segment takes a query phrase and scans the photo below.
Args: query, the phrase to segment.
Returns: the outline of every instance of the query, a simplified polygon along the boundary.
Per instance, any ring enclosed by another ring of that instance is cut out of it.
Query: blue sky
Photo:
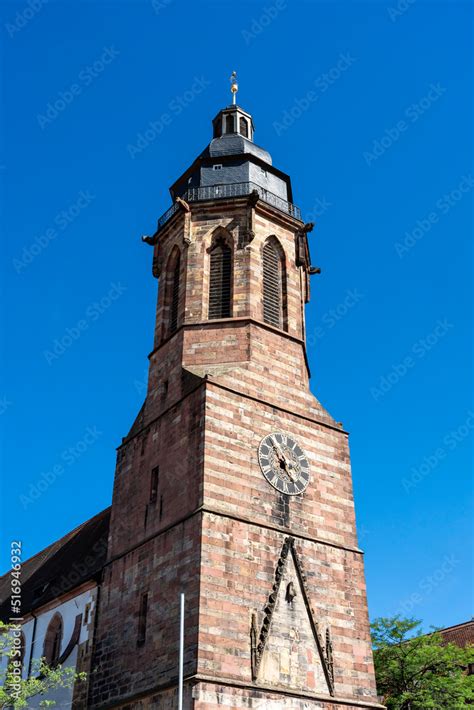
[[[465,96],[472,85],[470,46],[471,4],[459,2],[284,2],[251,3],[166,1],[142,2],[4,2],[1,21],[3,73],[0,175],[2,180],[3,381],[0,389],[3,456],[2,570],[8,565],[9,540],[21,538],[26,558],[111,503],[116,448],[142,403],[154,320],[156,284],[151,275],[151,250],[140,242],[170,203],[168,187],[209,142],[213,115],[229,101],[229,74],[237,68],[240,82],[239,103],[254,115],[257,142],[271,152],[275,165],[292,176],[295,202],[317,225],[310,237],[313,263],[323,269],[312,281],[312,300],[307,313],[312,389],[329,411],[349,428],[360,543],[364,550],[371,617],[399,612],[439,626],[453,625],[472,616],[472,343],[471,203],[474,186],[471,143],[472,109]],[[53,350],[56,338],[67,343],[62,353]]]

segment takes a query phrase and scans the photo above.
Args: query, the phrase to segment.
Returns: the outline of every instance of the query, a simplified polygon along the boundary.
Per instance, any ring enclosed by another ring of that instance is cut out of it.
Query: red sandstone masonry
[[[190,217],[179,211],[160,233],[154,252],[155,271],[163,274],[173,248],[181,250],[181,285],[178,331],[168,338],[162,321],[167,317],[164,288],[160,289],[146,403],[118,452],[108,558],[101,594],[89,707],[95,710],[118,708],[125,710],[176,710],[178,595],[186,591],[186,709],[352,710],[377,706],[371,652],[362,555],[357,547],[348,436],[310,392],[304,340],[302,273],[295,263],[295,230],[302,225],[261,203],[256,207],[255,238],[246,244],[247,206],[244,199],[192,204]],[[331,629],[334,650],[335,700],[309,693],[313,677],[289,679],[282,674],[277,688],[251,679],[250,621],[253,612],[261,623],[284,539],[293,534],[297,553],[305,569],[308,593],[317,623]],[[264,435],[279,429],[290,432],[306,451],[311,467],[311,482],[304,494],[286,502],[264,479],[257,464],[257,446]],[[286,255],[288,306],[288,333],[262,323],[262,247],[269,235],[276,235]],[[207,321],[209,249],[216,234],[224,227],[233,250],[233,319]],[[139,599],[144,590],[150,594],[145,645],[136,647]],[[150,504],[150,476],[156,465],[160,469],[157,501]],[[190,219],[190,231],[185,233],[185,221]]]

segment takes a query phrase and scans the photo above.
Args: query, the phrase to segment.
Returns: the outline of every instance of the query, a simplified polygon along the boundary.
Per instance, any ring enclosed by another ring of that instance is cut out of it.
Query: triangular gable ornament
[[[327,692],[334,696],[334,670],[332,645],[329,627],[326,631],[324,642],[321,636],[310,602],[303,568],[295,548],[294,538],[288,536],[284,543],[276,566],[274,583],[265,608],[262,624],[258,626],[257,613],[253,613],[250,632],[251,645],[252,676],[254,681],[258,680],[271,684],[286,685],[295,687],[302,683],[313,688],[317,692]]]

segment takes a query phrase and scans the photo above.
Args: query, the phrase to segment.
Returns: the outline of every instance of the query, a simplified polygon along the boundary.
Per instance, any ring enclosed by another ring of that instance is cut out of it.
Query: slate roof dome
[[[191,199],[203,199],[206,188],[235,185],[237,190],[241,188],[246,193],[246,185],[267,191],[282,200],[293,203],[290,177],[273,166],[270,153],[253,142],[255,129],[252,116],[238,105],[231,105],[220,110],[213,120],[213,138],[192,164],[171,187],[170,191],[173,203],[178,196],[185,199],[191,195]],[[197,190],[200,190],[199,197],[195,196]]]
[[[210,156],[214,157],[226,155],[234,155],[248,153],[256,156],[270,165],[272,164],[272,159],[270,154],[265,150],[241,135],[235,134],[226,134],[220,137],[213,139],[203,154],[207,152]]]

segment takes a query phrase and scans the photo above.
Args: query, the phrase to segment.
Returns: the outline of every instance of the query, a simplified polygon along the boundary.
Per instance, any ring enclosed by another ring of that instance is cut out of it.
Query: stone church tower
[[[260,708],[280,710],[378,708],[373,671],[362,554],[357,544],[347,434],[310,392],[305,337],[304,307],[309,298],[310,262],[307,235],[313,225],[304,224],[293,201],[290,177],[273,166],[270,154],[255,144],[252,117],[235,104],[220,111],[213,122],[213,140],[171,188],[173,206],[160,218],[156,233],[143,239],[153,247],[153,273],[160,281],[146,401],[118,451],[107,558],[101,590],[88,707],[103,710],[109,708],[170,710],[177,707],[179,593],[186,595],[184,680],[184,709]]]

